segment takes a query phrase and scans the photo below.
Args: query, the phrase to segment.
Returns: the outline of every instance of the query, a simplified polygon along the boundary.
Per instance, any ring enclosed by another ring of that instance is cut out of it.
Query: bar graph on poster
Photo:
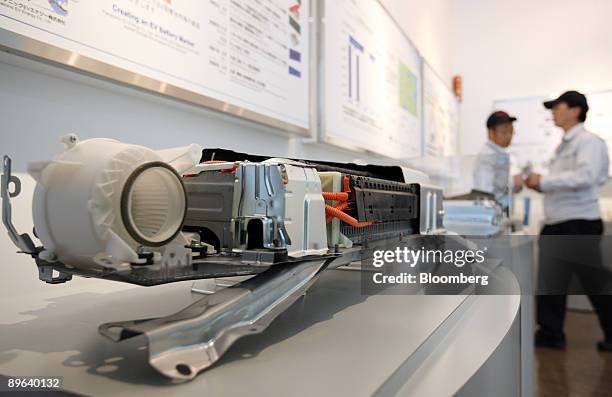
[[[325,1],[324,14],[324,129],[323,134],[325,140],[344,146],[366,150],[394,158],[407,158],[421,155],[421,132],[420,125],[421,103],[421,88],[420,57],[418,52],[378,2],[369,0]]]
[[[78,69],[83,57],[103,64],[93,73],[117,80],[118,71],[112,67],[135,74],[132,84],[137,85],[140,75],[155,80],[155,88],[141,87],[169,95],[167,84],[188,91],[184,99],[188,101],[196,94],[222,102],[216,108],[224,112],[232,106],[239,107],[233,114],[243,115],[243,109],[272,120],[307,129],[309,125],[309,0],[216,0],[194,1],[142,0],[102,0],[98,1],[72,0],[1,0],[0,5],[0,45],[11,47],[15,43],[24,43],[23,37],[36,41],[15,49],[28,52],[43,45],[45,54],[52,52],[62,55],[62,60],[50,59]],[[9,32],[20,36],[13,39]]]
[[[457,150],[459,131],[459,102],[450,89],[428,64],[424,62],[423,69],[423,90],[424,156],[443,157],[453,156],[457,154]]]
[[[562,139],[563,131],[554,125],[551,112],[543,107],[542,102],[556,96],[543,96],[502,100],[494,101],[494,110],[503,110],[519,118],[515,123],[515,133],[510,150],[517,167],[521,168],[530,164],[535,172],[546,173],[548,169],[548,165]],[[590,109],[585,123],[585,127],[605,140],[608,146],[609,154],[612,159],[612,90],[586,93]],[[612,166],[609,173],[612,177]]]

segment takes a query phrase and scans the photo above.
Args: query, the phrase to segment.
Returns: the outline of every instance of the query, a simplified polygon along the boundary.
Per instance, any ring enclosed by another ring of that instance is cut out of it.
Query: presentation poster
[[[207,0],[197,1],[163,0],[0,0],[0,28],[73,52],[74,64],[80,55],[211,98],[249,110],[272,119],[307,129],[309,125],[309,0]]]
[[[420,124],[421,106],[421,62],[419,54],[378,1],[368,0],[338,0],[325,2],[324,15],[324,116],[324,137],[329,141],[395,158],[409,158],[421,155],[421,128]]]
[[[423,82],[424,148],[426,156],[439,157],[445,157],[457,155],[457,149],[459,129],[459,105],[456,98],[450,89],[428,64],[424,64],[423,71]]]
[[[552,117],[551,111],[544,108],[542,103],[551,97],[538,97],[520,98],[496,101],[494,105],[495,109],[503,110],[518,118],[515,124],[515,133],[510,150],[519,168],[530,164],[536,172],[547,173],[549,163],[562,139],[563,132],[560,128],[555,126]],[[585,125],[588,130],[596,134],[606,141],[611,159],[612,157],[612,91],[601,91],[585,94],[590,107]],[[609,173],[612,177],[612,166]]]
[[[593,93],[587,94],[587,98],[590,109],[588,115],[585,125],[588,130],[598,135],[605,140],[608,147],[609,156],[612,160],[612,91],[602,91]],[[609,174],[612,176],[612,163],[611,165]]]

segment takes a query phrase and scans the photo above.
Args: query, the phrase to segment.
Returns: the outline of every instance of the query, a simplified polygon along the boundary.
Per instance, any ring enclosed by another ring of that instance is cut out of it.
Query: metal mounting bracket
[[[236,340],[243,336],[262,332],[281,313],[300,297],[316,280],[321,273],[333,259],[312,259],[283,266],[276,266],[239,284],[233,285],[208,295],[175,314],[160,318],[109,323],[101,325],[99,329],[101,334],[117,342],[142,334],[147,336],[149,347],[149,364],[167,377],[183,380],[193,379],[198,373],[214,364]]]
[[[13,242],[22,252],[33,255],[37,255],[37,250],[32,240],[28,234],[19,234],[14,226],[12,222],[12,209],[10,201],[10,198],[18,196],[21,191],[21,181],[15,176],[11,175],[11,161],[10,157],[5,155],[3,158],[3,173],[0,180],[0,192],[2,200],[2,221],[8,232],[9,237]],[[10,191],[10,187],[11,183],[14,187],[13,193]]]

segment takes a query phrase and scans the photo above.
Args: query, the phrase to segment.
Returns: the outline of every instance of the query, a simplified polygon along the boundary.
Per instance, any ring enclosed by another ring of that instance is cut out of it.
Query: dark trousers
[[[568,289],[573,276],[577,277],[584,289],[572,293],[587,293],[601,324],[606,340],[612,341],[612,297],[609,290],[612,283],[612,275],[603,262],[601,255],[601,236],[603,232],[603,224],[601,220],[570,220],[559,224],[547,225],[542,229],[539,244],[540,249],[539,258],[537,308],[537,321],[540,328],[539,332],[544,336],[556,339],[564,339],[563,327],[565,318]]]

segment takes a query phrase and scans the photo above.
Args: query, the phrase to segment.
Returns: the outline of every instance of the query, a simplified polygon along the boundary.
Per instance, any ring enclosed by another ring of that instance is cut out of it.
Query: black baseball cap
[[[567,91],[559,96],[557,99],[543,102],[544,107],[548,109],[552,109],[556,105],[560,103],[566,103],[570,107],[580,107],[585,115],[589,108],[586,97],[582,93],[575,91]]]
[[[517,118],[511,116],[507,113],[503,111],[494,111],[488,118],[486,124],[487,128],[491,129],[499,125],[504,123],[513,122],[517,120]]]

